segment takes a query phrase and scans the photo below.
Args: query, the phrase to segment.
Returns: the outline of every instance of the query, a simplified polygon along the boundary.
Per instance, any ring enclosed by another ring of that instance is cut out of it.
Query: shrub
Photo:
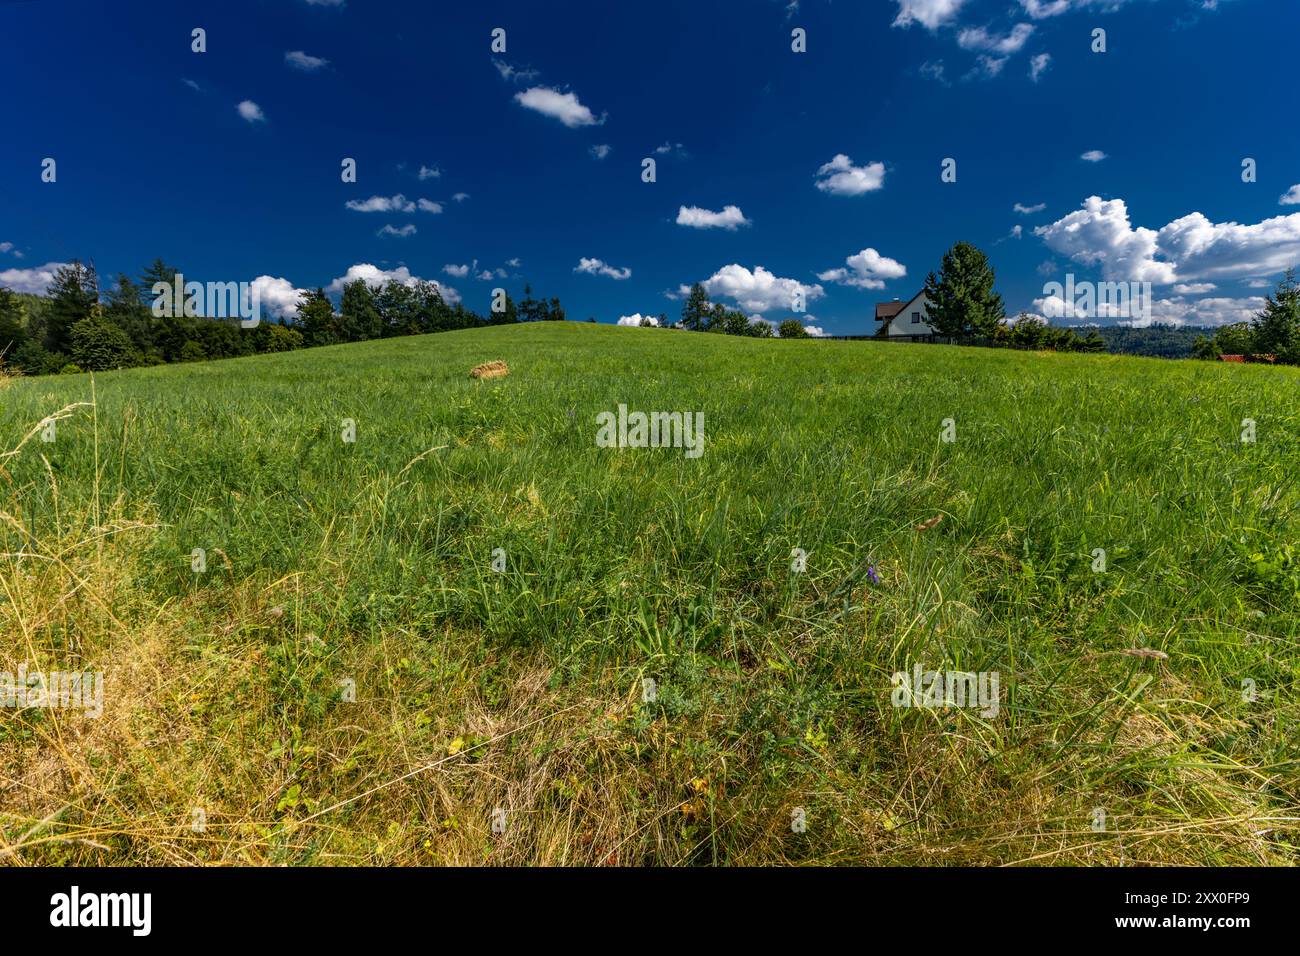
[[[121,328],[97,315],[91,315],[75,323],[70,330],[71,355],[74,363],[81,369],[99,371],[127,367],[136,364],[136,355],[133,341]]]

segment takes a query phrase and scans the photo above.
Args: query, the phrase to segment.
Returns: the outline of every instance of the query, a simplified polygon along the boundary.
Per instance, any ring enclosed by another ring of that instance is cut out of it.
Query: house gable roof
[[[906,302],[877,303],[876,308],[876,321],[890,321],[909,307],[924,295],[924,287]]]

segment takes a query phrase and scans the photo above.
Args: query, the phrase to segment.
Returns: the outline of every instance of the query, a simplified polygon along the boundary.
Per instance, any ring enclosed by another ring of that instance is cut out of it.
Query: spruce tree
[[[692,286],[682,309],[681,318],[682,328],[691,331],[702,331],[707,329],[710,323],[711,310],[708,294],[701,283],[697,282]]]
[[[941,335],[956,337],[979,335],[994,338],[1006,315],[1002,297],[994,291],[994,272],[984,253],[970,243],[958,242],[944,254],[938,275],[930,272],[925,284],[925,295],[928,300],[930,325]]]
[[[57,270],[48,290],[49,304],[47,312],[46,347],[49,351],[66,353],[69,349],[71,330],[74,325],[89,315],[98,302],[98,291],[97,278],[93,265],[85,265],[76,260]]]
[[[1254,351],[1261,354],[1274,354],[1279,362],[1290,364],[1300,364],[1300,287],[1297,283],[1296,272],[1294,268],[1288,270],[1272,295],[1267,297],[1264,309],[1253,318],[1252,325]]]

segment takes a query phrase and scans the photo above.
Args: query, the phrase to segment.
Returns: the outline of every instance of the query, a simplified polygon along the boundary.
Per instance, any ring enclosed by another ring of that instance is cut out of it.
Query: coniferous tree
[[[89,316],[98,301],[98,284],[94,267],[76,260],[57,270],[48,290],[49,306],[47,310],[46,347],[49,351],[66,353],[70,345],[71,329],[76,323]]]
[[[708,295],[702,284],[698,282],[693,284],[683,307],[681,316],[682,328],[691,331],[704,331],[710,326],[711,309]]]
[[[156,258],[153,263],[146,267],[139,278],[138,285],[141,302],[149,309],[152,316],[152,307],[159,293],[155,292],[155,286],[160,283],[165,283],[169,288],[174,289],[178,275],[182,275],[182,270],[167,264],[160,258]],[[183,289],[179,293],[183,297]]]
[[[489,316],[489,324],[493,325],[510,324],[516,323],[520,321],[518,309],[515,303],[507,292],[505,298],[504,309],[500,312],[492,311]]]
[[[544,318],[545,302],[533,299],[531,285],[525,284],[524,297],[518,304],[518,320],[524,322],[531,322],[540,320]]]
[[[1006,316],[1001,296],[994,291],[994,272],[984,253],[970,243],[958,242],[944,254],[938,275],[930,272],[925,284],[925,294],[930,304],[928,312],[931,326],[941,335],[959,337],[978,335],[994,338]]]
[[[108,303],[105,309],[105,317],[124,332],[142,354],[147,353],[153,348],[151,313],[141,289],[125,274],[119,274],[116,283],[108,295]]]
[[[342,292],[339,324],[343,341],[353,342],[379,338],[383,335],[383,321],[373,293],[368,284],[362,279],[358,279],[345,285]]]
[[[1297,284],[1296,272],[1294,268],[1288,270],[1273,294],[1267,297],[1265,306],[1254,318],[1251,325],[1255,353],[1276,355],[1277,361],[1289,364],[1300,364],[1300,284]]]
[[[332,304],[322,288],[304,292],[299,309],[298,323],[308,347],[333,344],[340,341],[338,323]]]

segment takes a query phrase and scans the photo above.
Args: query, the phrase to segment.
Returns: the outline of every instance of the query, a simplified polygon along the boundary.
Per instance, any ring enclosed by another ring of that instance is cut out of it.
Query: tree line
[[[30,375],[82,372],[228,358],[374,339],[528,321],[563,321],[567,315],[558,298],[535,298],[529,285],[518,303],[505,292],[500,309],[483,318],[460,303],[448,304],[435,282],[387,283],[374,289],[361,278],[343,285],[338,311],[322,287],[302,292],[295,319],[262,320],[255,328],[241,328],[237,318],[153,314],[154,286],[160,282],[174,288],[182,271],[157,259],[135,279],[122,273],[104,295],[93,263],[73,262],[57,270],[44,297],[18,293],[0,286],[0,362],[6,369]]]

